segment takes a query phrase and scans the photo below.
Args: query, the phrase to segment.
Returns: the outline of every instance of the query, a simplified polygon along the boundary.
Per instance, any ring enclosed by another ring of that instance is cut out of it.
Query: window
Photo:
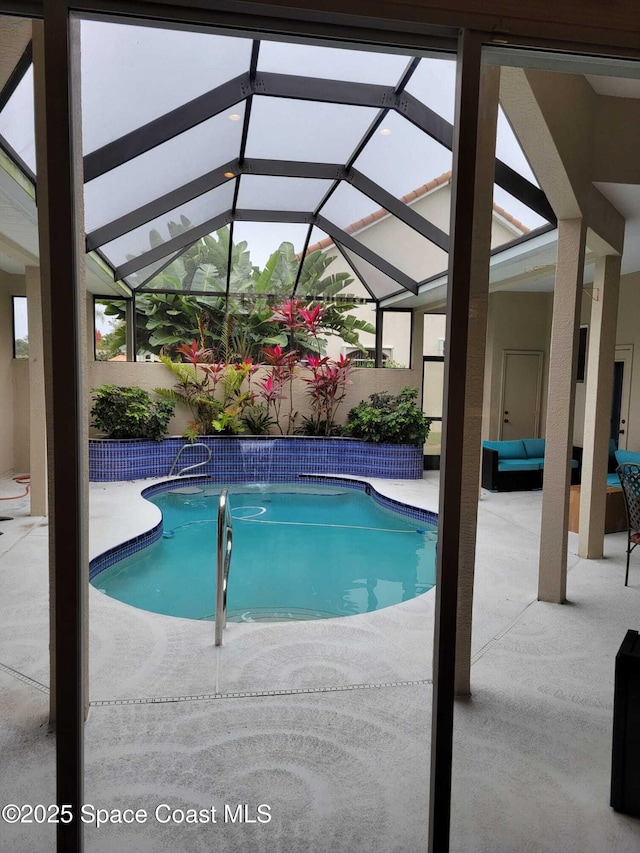
[[[126,360],[126,326],[125,313],[126,309],[124,300],[94,299],[94,356],[97,361],[121,361]]]
[[[383,325],[382,336],[383,366],[390,368],[411,368],[412,325],[413,315],[411,310],[399,309],[397,310],[383,310],[382,315],[382,321]],[[384,359],[384,352],[388,353],[388,359]]]
[[[13,296],[13,358],[28,358],[29,354],[28,339],[28,327],[27,298],[22,296]]]

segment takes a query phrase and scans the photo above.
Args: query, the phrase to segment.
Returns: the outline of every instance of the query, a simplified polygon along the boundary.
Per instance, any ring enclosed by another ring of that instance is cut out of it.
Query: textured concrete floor
[[[91,590],[91,709],[86,730],[86,802],[103,808],[146,808],[149,821],[138,826],[87,826],[87,851],[313,851],[411,853],[426,850],[433,594],[366,616],[303,624],[231,625],[221,651],[212,646],[211,626],[137,611]],[[456,708],[452,849],[464,853],[635,851],[640,848],[640,821],[617,815],[608,807],[614,656],[627,628],[640,624],[640,560],[636,557],[629,588],[623,588],[625,535],[607,536],[607,560],[586,562],[570,554],[569,604],[561,607],[535,602],[540,492],[482,496],[480,507],[473,655],[473,699]],[[28,502],[5,502],[2,511],[17,518],[0,527],[0,641],[0,802],[51,802],[54,795],[53,736],[47,732],[47,660],[46,525],[26,516]],[[92,554],[154,522],[154,509],[139,502],[134,485],[92,486]],[[52,825],[0,826],[1,851],[53,851]],[[160,802],[175,808],[218,809],[217,824],[160,824],[152,815]],[[387,492],[432,509],[437,502],[437,481],[429,474],[423,483],[384,483]],[[221,823],[224,804],[270,805],[272,818],[269,824]],[[0,496],[12,487],[0,481]]]

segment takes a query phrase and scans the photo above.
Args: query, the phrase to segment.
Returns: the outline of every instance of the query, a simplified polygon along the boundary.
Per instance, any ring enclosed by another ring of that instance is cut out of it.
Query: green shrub
[[[271,417],[268,408],[265,404],[258,403],[245,408],[242,414],[242,420],[249,434],[254,435],[268,435],[271,427],[275,426],[275,422]]]
[[[429,434],[431,422],[416,403],[418,390],[406,387],[397,396],[386,393],[375,393],[370,396],[369,401],[363,401],[349,411],[345,435],[377,443],[403,444],[420,445],[424,444]]]
[[[168,424],[174,410],[174,403],[166,400],[153,401],[147,392],[138,387],[122,387],[106,384],[92,390],[94,403],[90,413],[93,418],[92,425],[102,431],[110,438],[141,438],[159,441],[166,436]]]

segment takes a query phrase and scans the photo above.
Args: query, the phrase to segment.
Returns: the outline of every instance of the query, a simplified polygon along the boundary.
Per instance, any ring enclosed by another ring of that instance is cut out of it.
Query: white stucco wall
[[[490,295],[489,304],[483,414],[483,439],[498,439],[500,432],[503,356],[504,350],[538,350],[544,353],[540,419],[540,435],[544,436],[547,394],[549,350],[553,297],[553,293],[499,292]]]

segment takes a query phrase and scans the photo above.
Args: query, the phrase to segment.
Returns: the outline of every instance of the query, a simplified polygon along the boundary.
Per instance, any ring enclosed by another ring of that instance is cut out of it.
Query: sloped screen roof
[[[336,265],[350,272],[356,290],[376,301],[402,291],[416,292],[420,283],[447,268],[449,206],[426,201],[430,193],[447,182],[452,160],[455,58],[412,56],[94,21],[81,22],[83,132],[87,250],[98,250],[120,279],[136,290],[181,288],[193,256],[202,261],[187,285],[191,292],[251,293],[251,277],[242,276],[231,261],[235,246],[243,244],[244,269],[264,268],[276,249],[287,253],[288,278],[280,286],[296,293],[303,266],[299,260],[320,249],[334,255]],[[499,113],[494,201],[517,237],[555,220],[503,112]],[[33,84],[30,66],[25,62],[25,72],[0,101],[0,144],[34,180]],[[221,245],[229,247],[226,263],[222,263]]]

